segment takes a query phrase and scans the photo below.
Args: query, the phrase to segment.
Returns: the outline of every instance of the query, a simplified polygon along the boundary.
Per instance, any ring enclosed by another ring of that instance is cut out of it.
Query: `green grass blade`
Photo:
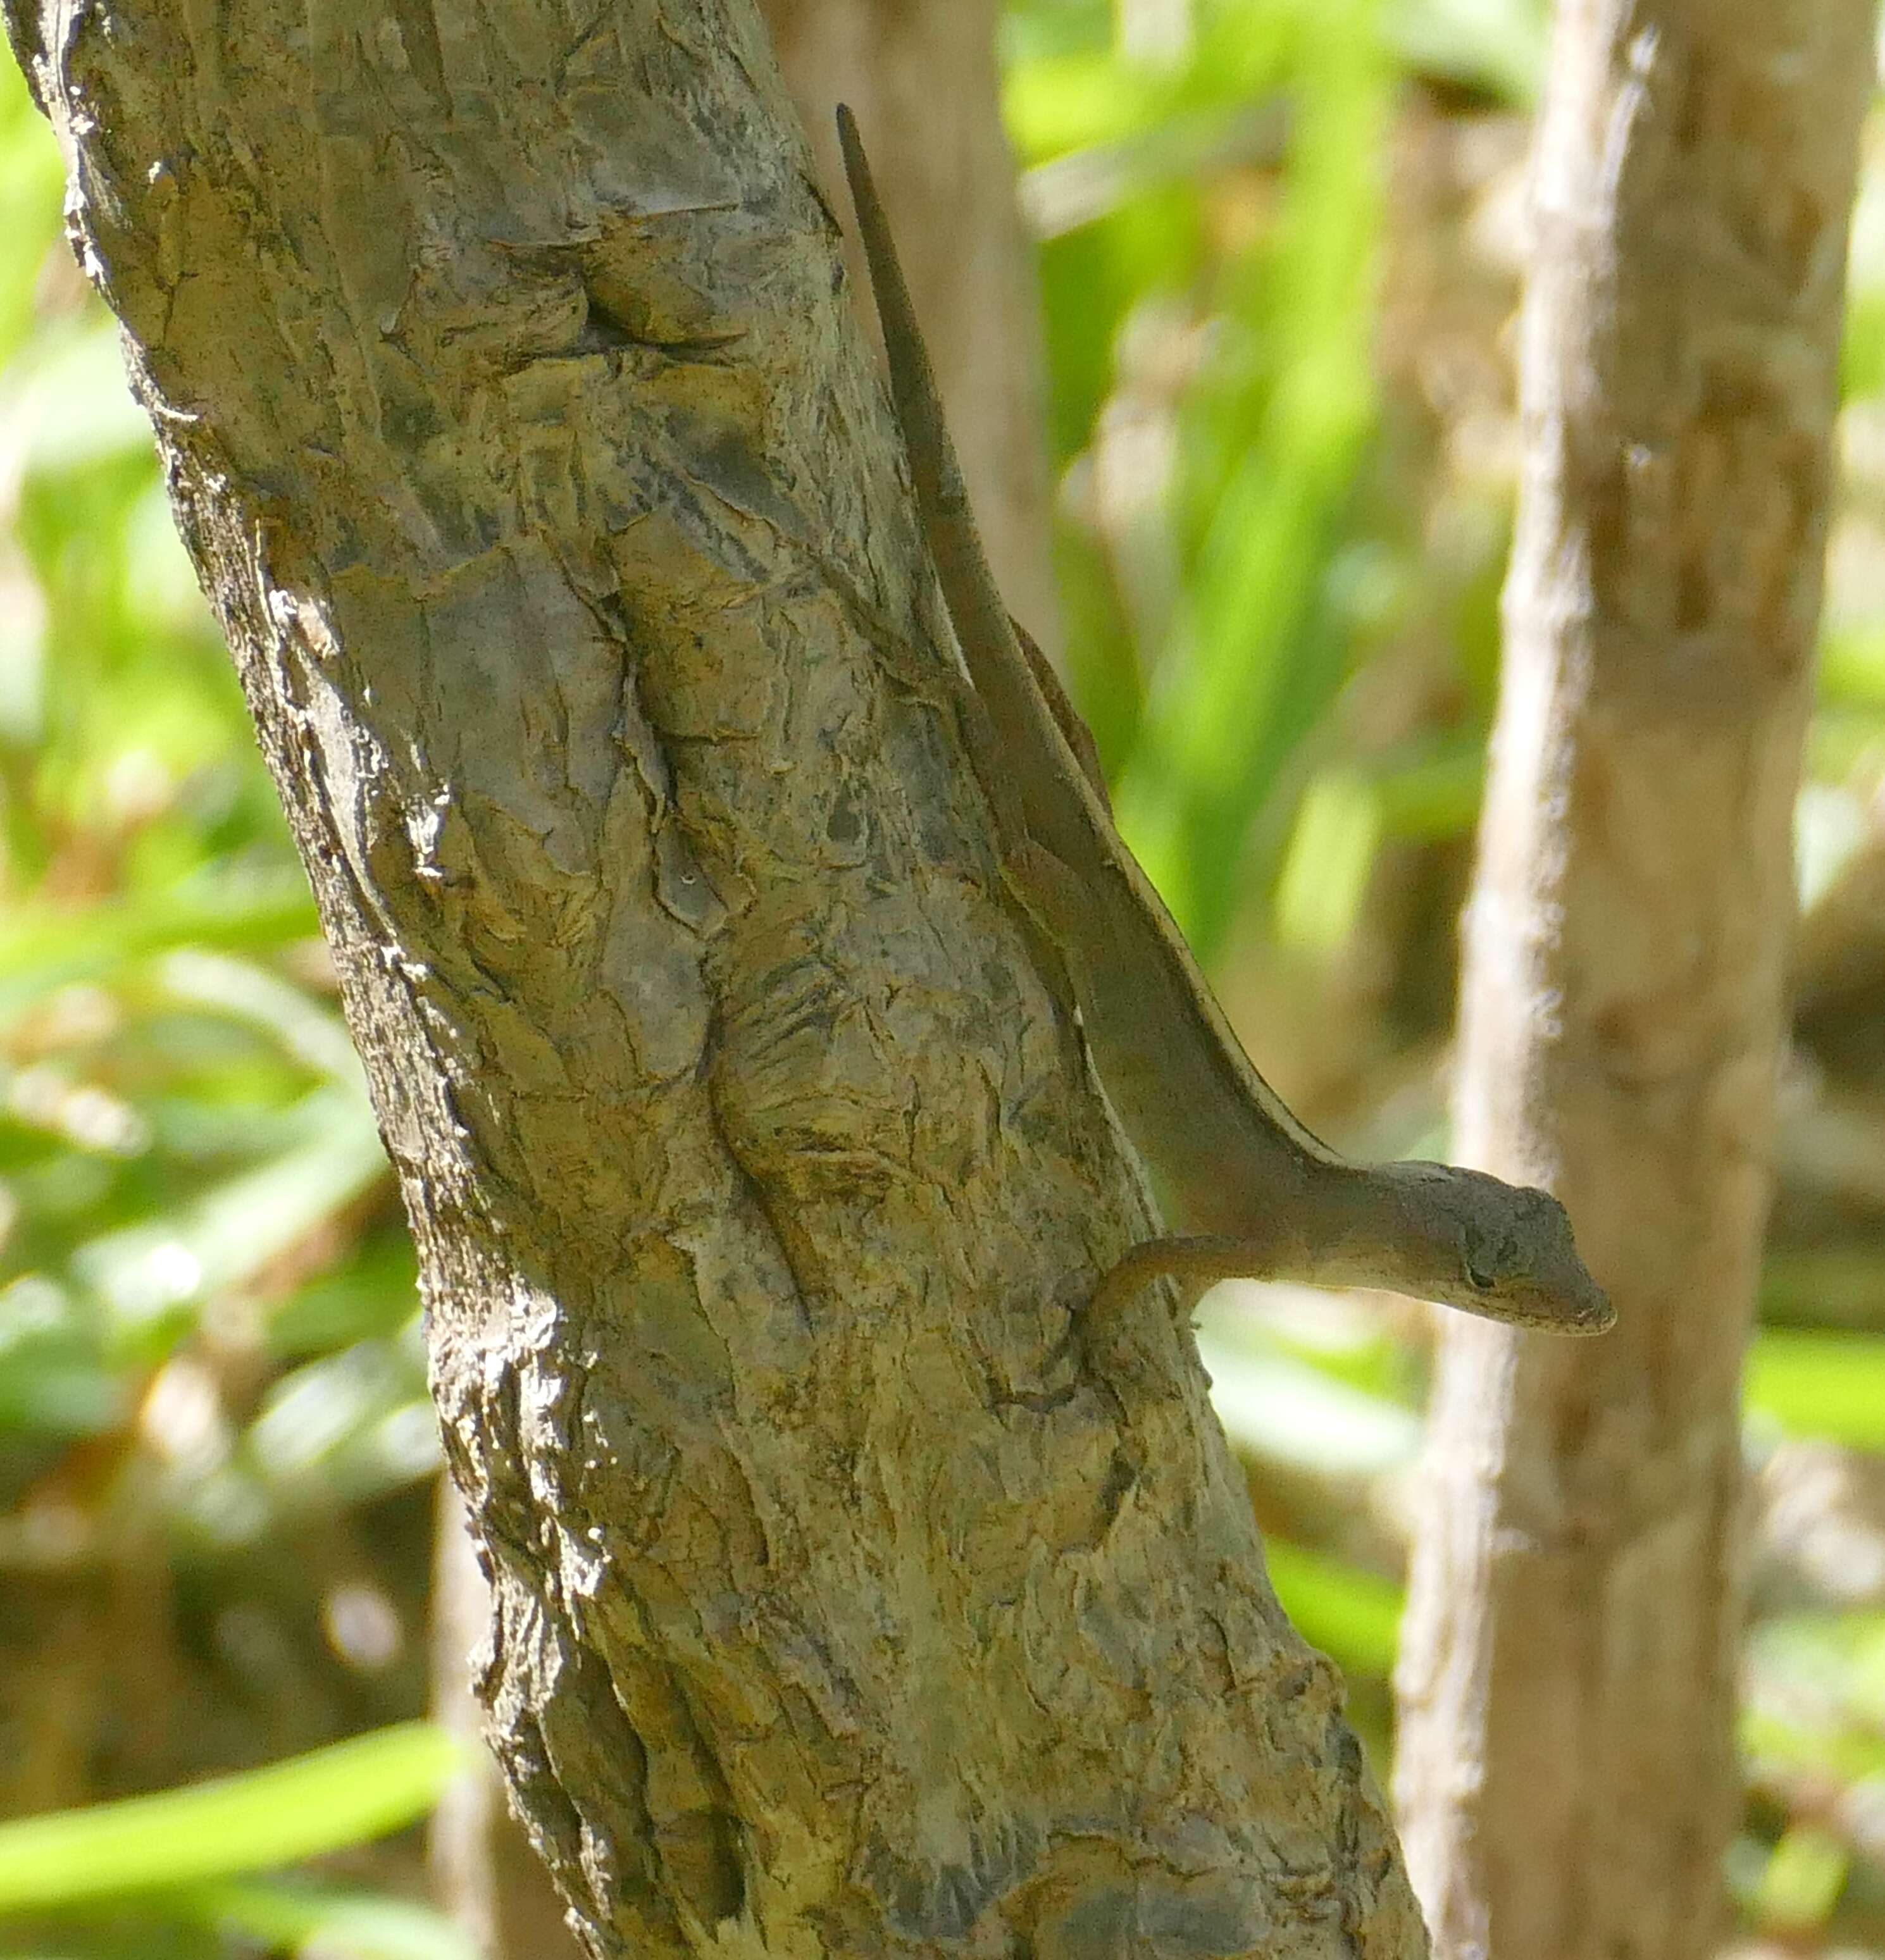
[[[408,1901],[365,1894],[336,1892],[285,1883],[250,1881],[196,1886],[153,1903],[155,1909],[237,1932],[273,1950],[317,1952],[335,1960],[477,1960],[473,1943],[462,1930],[434,1910]]]
[[[460,1745],[444,1731],[426,1723],[400,1724],[256,1771],[155,1795],[38,1816],[0,1825],[0,1915],[40,1911],[127,1893],[267,1869],[368,1841],[403,1828],[428,1813],[463,1761]]]
[[[21,906],[0,924],[0,1020],[18,1013],[60,985],[115,975],[130,961],[185,946],[271,950],[290,940],[314,937],[320,928],[311,896],[299,874],[285,871],[263,877],[200,878],[164,892],[115,899],[77,909]]]
[[[205,1192],[180,1213],[121,1229],[78,1247],[71,1260],[73,1273],[107,1304],[121,1335],[134,1338],[182,1306],[240,1283],[308,1233],[387,1172],[385,1156],[370,1107],[361,1093],[328,1086],[304,1098],[309,1141]]]
[[[1185,602],[1154,682],[1137,749],[1118,790],[1121,828],[1201,957],[1209,963],[1231,921],[1252,828],[1284,788],[1292,752],[1326,714],[1345,676],[1349,652],[1326,605],[1328,580],[1376,417],[1370,342],[1392,77],[1378,40],[1375,0],[1340,0],[1335,11],[1301,17],[1291,93],[1294,114],[1282,215],[1272,246],[1233,272],[1227,294],[1228,351],[1216,380],[1199,390],[1184,424],[1194,533]]]

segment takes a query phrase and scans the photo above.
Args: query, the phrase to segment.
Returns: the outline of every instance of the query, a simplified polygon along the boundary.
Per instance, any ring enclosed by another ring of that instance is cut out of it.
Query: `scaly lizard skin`
[[[885,340],[894,404],[909,454],[922,527],[974,692],[964,736],[993,816],[1004,877],[1062,954],[1099,1074],[1126,1129],[1151,1166],[1162,1201],[1192,1230],[1137,1245],[1103,1279],[1088,1311],[1117,1309],[1155,1278],[1170,1274],[1193,1288],[1237,1275],[1389,1290],[1525,1327],[1568,1333],[1601,1333],[1615,1312],[1577,1254],[1568,1217],[1555,1197],[1469,1169],[1427,1163],[1354,1163],[1332,1152],[1302,1125],[1248,1061],[1174,923],[1113,826],[1088,736],[1042,657],[1011,620],[989,571],[906,288],[852,116],[839,109],[839,134]]]

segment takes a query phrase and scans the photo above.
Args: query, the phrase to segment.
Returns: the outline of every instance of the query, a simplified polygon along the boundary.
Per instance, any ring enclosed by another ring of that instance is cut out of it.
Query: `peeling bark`
[[[1283,1621],[1190,1344],[1152,1309],[1104,1347],[1082,1342],[1071,1312],[1145,1218],[1138,1183],[1030,928],[1006,898],[955,721],[958,670],[931,595],[880,389],[844,293],[838,242],[749,0],[635,0],[578,21],[533,5],[116,6],[15,4],[11,27],[71,164],[75,240],[126,327],[134,382],[156,422],[179,522],[225,628],[314,887],[417,1241],[447,1456],[491,1564],[497,1624],[482,1691],[516,1802],[595,1955],[1129,1955],[1414,1960],[1425,1940],[1330,1669]]]
[[[1461,1319],[1446,1328],[1403,1657],[1399,1787],[1410,1859],[1441,1954],[1517,1960],[1702,1960],[1721,1933],[1722,1853],[1737,1809],[1732,1736],[1742,1494],[1737,1379],[1765,1223],[1791,896],[1791,826],[1822,579],[1846,235],[1860,119],[1873,71],[1871,5],[1857,0],[1562,0],[1536,168],[1536,240],[1522,348],[1526,472],[1506,606],[1507,648],[1477,885],[1469,910],[1457,1141],[1463,1160],[1558,1190],[1620,1325],[1595,1348],[1569,1348]]]

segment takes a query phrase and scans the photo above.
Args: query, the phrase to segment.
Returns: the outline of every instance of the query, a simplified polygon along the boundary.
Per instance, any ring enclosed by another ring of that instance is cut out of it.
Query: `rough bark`
[[[1742,1489],[1737,1383],[1763,1230],[1791,899],[1790,826],[1820,591],[1848,214],[1872,57],[1867,0],[1564,0],[1535,165],[1536,240],[1522,345],[1526,471],[1506,605],[1506,658],[1477,883],[1469,910],[1456,1140],[1466,1160],[1557,1188],[1621,1324],[1596,1348],[1559,1346],[1462,1319],[1446,1329],[1403,1659],[1399,1787],[1409,1857],[1441,1954],[1520,1960],[1676,1960],[1711,1953],[1720,1930],[1721,1856],[1737,1807],[1731,1734]]]
[[[1020,219],[1013,164],[1002,125],[992,46],[997,9],[992,2],[914,8],[899,0],[761,0],[787,85],[810,137],[828,205],[849,218],[834,132],[834,108],[842,100],[858,109],[870,135],[878,186],[896,224],[971,495],[985,526],[992,565],[1011,604],[1044,644],[1058,641],[1050,548],[1050,490],[1043,429],[1040,322],[1030,243]],[[518,1832],[492,1780],[467,1777],[434,1825],[432,1869],[447,1907],[495,1960],[507,1952],[546,1960],[562,1931],[541,1923],[541,1876],[515,1856]],[[451,1634],[435,1642],[437,1704],[445,1717],[473,1718],[462,1631],[482,1623],[479,1570],[464,1545],[462,1508],[447,1500],[441,1506],[438,1600],[451,1606]],[[872,332],[875,324],[861,252],[847,224],[845,251],[852,292]]]
[[[836,103],[847,101],[858,116],[923,326],[965,476],[982,527],[989,562],[1011,609],[1045,648],[1059,640],[1050,549],[1051,494],[1044,442],[1040,322],[1031,250],[1017,199],[1014,165],[1001,122],[993,46],[998,0],[954,0],[947,5],[911,5],[909,0],[761,0],[788,88],[803,116],[832,207],[845,213],[851,289],[874,323],[861,253],[850,226],[833,118]]]
[[[1053,967],[1006,898],[957,731],[954,667],[918,548],[883,398],[845,295],[836,239],[750,0],[633,0],[577,21],[533,5],[66,5],[10,24],[71,161],[78,247],[122,320],[184,533],[224,625],[314,887],[417,1241],[447,1456],[491,1564],[497,1624],[482,1688],[516,1802],[596,1955],[1227,1955],[1406,1960],[1425,1950],[1415,1909],[1327,1666],[1282,1621],[1190,1344],[1155,1311],[1090,1348],[1070,1313],[1145,1217],[1131,1164],[1090,1078]]]

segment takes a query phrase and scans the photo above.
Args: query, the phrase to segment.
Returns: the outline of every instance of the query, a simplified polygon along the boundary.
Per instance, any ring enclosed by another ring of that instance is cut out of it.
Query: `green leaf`
[[[269,1351],[275,1359],[291,1361],[344,1348],[364,1340],[390,1336],[418,1311],[416,1262],[409,1236],[402,1226],[378,1231],[343,1268],[304,1285],[269,1312],[266,1328]]]
[[[1885,625],[1874,619],[1828,628],[1821,636],[1818,677],[1819,698],[1833,705],[1874,709],[1885,708]]]
[[[1744,1405],[1766,1416],[1791,1434],[1820,1437],[1864,1449],[1885,1449],[1885,1339],[1858,1335],[1801,1330],[1762,1329],[1748,1354],[1744,1389]]]
[[[92,1319],[68,1291],[37,1274],[27,1274],[0,1291],[0,1432],[71,1437],[102,1433],[118,1425],[126,1414],[127,1384],[104,1365]]]
[[[1388,41],[1411,66],[1459,83],[1489,90],[1515,106],[1528,104],[1535,95],[1544,71],[1548,33],[1545,8],[1535,0],[1393,0],[1385,13],[1384,29]]]
[[[1848,1847],[1830,1833],[1810,1825],[1793,1825],[1787,1829],[1770,1856],[1755,1894],[1754,1910],[1758,1920],[1766,1927],[1802,1930],[1823,1926],[1829,1917],[1844,1889],[1850,1863]]]
[[[267,1869],[321,1855],[400,1830],[428,1812],[463,1761],[460,1745],[445,1731],[427,1723],[399,1725],[254,1771],[154,1795],[0,1824],[0,1915],[41,1911],[129,1893]]]
[[[161,964],[158,978],[174,997],[250,1023],[272,1036],[285,1051],[311,1070],[323,1074],[365,1099],[365,1077],[348,1031],[341,1019],[300,988],[253,961],[187,947],[170,954]]]
[[[257,877],[199,879],[180,887],[75,909],[18,907],[0,927],[0,1021],[63,985],[114,975],[132,959],[186,946],[266,949],[315,935],[319,928],[310,892],[298,873]]]
[[[1355,770],[1336,769],[1320,775],[1304,796],[1278,880],[1274,908],[1276,937],[1281,946],[1325,955],[1338,950],[1352,934],[1361,913],[1383,827],[1381,800],[1376,785]]]
[[[55,138],[47,123],[31,103],[24,78],[9,54],[0,48],[0,361],[11,362],[21,340],[29,332],[34,313],[38,272],[48,250],[57,247],[65,173]]]
[[[1240,1452],[1329,1476],[1370,1477],[1410,1462],[1419,1447],[1421,1421],[1412,1411],[1390,1400],[1366,1392],[1294,1356],[1280,1352],[1259,1332],[1239,1333],[1229,1316],[1212,1315],[1198,1337],[1199,1357],[1211,1379],[1212,1404],[1232,1444]]]
[[[126,1386],[122,1378],[66,1341],[49,1339],[20,1344],[0,1355],[0,1432],[73,1438],[105,1434],[123,1423],[127,1411]]]
[[[1186,584],[1178,620],[1161,656],[1137,749],[1119,787],[1120,827],[1201,956],[1208,962],[1230,923],[1253,831],[1279,802],[1288,820],[1292,756],[1331,707],[1348,669],[1353,624],[1337,600],[1353,494],[1376,418],[1371,339],[1393,75],[1379,42],[1375,0],[1342,0],[1333,8],[1285,9],[1295,21],[1288,84],[1294,115],[1279,208],[1226,274],[1216,359],[1188,399],[1181,422]]]
[[[428,1907],[401,1900],[366,1894],[326,1891],[288,1883],[251,1882],[194,1887],[153,1902],[154,1908],[232,1930],[275,1949],[302,1953],[317,1949],[323,1960],[476,1960],[476,1945],[460,1928]]]
[[[437,1416],[426,1392],[416,1327],[409,1341],[369,1341],[314,1361],[285,1376],[273,1386],[244,1439],[243,1460],[280,1501],[310,1503],[325,1494],[343,1503],[365,1503],[437,1472],[441,1459]]]
[[[127,455],[142,455],[151,449],[152,438],[149,419],[129,392],[117,323],[107,316],[88,314],[83,329],[63,336],[29,376],[23,399],[13,413],[23,422],[26,467],[29,472],[67,470]]]
[[[1305,1640],[1333,1658],[1345,1673],[1383,1679],[1391,1674],[1395,1662],[1403,1598],[1399,1589],[1384,1578],[1272,1536],[1265,1542],[1266,1561],[1273,1587],[1293,1624]]]
[[[1397,839],[1436,841],[1462,837],[1471,832],[1479,816],[1484,777],[1483,733],[1477,730],[1422,745],[1420,752],[1387,759],[1375,781],[1386,834]]]
[[[1885,1252],[1835,1246],[1772,1251],[1763,1263],[1759,1308],[1763,1318],[1776,1322],[1832,1323],[1861,1328],[1885,1323]]]
[[[221,1183],[179,1213],[111,1233],[80,1247],[72,1255],[72,1271],[111,1309],[122,1333],[134,1338],[166,1321],[177,1309],[246,1280],[386,1173],[386,1160],[370,1109],[362,1093],[324,1087],[303,1099],[307,1141],[262,1166]]]

